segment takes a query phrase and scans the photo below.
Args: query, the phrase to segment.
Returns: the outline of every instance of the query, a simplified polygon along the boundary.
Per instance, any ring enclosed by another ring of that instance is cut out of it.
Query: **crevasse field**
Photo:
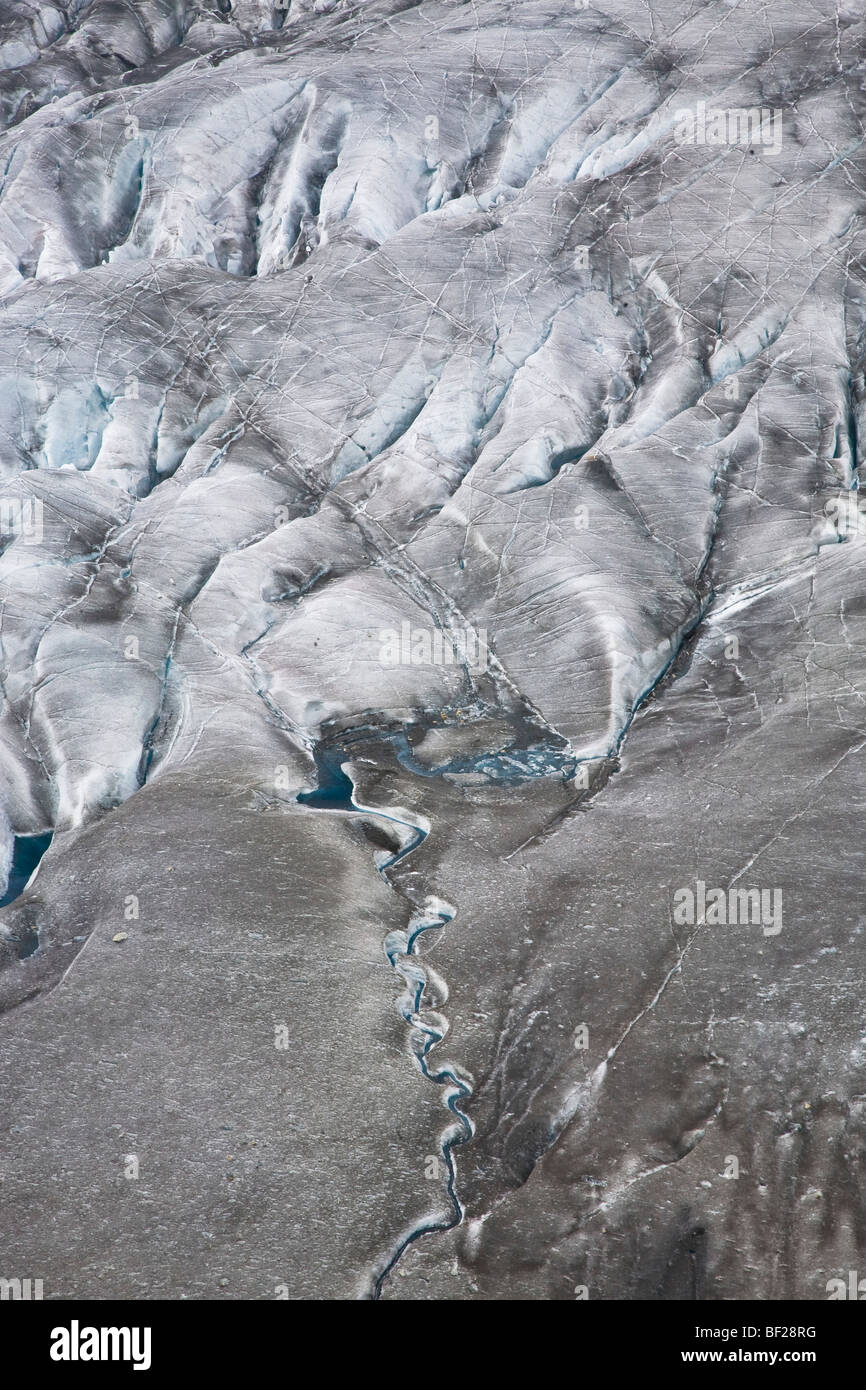
[[[0,1241],[4,1277],[42,1277],[46,1299],[817,1300],[859,1264],[864,1235],[866,880],[866,503],[860,503],[866,363],[866,19],[857,0],[290,0],[280,9],[262,0],[2,0],[0,16]]]

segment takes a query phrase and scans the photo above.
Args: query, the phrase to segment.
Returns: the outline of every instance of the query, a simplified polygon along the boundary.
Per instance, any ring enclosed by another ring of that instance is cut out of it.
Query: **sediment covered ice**
[[[849,0],[787,5],[460,0],[221,4],[211,12],[183,0],[32,7],[14,0],[0,18],[0,892],[10,878],[15,838],[53,836],[30,886],[0,912],[0,1086],[5,1114],[3,1246],[56,1297],[437,1298],[814,1298],[855,1262],[864,1214],[854,1175],[863,1144],[862,857],[853,828],[863,794],[866,583],[859,489],[864,433],[864,19]],[[695,885],[783,894],[783,930],[766,936],[760,919],[673,921],[674,894]]]

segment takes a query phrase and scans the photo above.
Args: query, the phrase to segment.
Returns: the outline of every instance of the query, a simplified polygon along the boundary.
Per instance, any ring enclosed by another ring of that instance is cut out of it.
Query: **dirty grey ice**
[[[866,1258],[860,1168],[866,1143],[866,848],[866,510],[858,490],[866,424],[865,29],[860,0],[355,0],[220,1],[4,0],[0,12],[0,893],[0,1277],[42,1278],[45,1298],[528,1300],[818,1299]]]

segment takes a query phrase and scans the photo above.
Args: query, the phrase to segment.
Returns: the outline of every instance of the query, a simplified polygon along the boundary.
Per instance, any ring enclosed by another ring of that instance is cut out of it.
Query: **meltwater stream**
[[[52,832],[39,834],[15,836],[11,865],[5,890],[0,897],[0,908],[7,906],[21,895],[29,882],[52,840]]]
[[[462,1222],[463,1209],[456,1191],[456,1167],[453,1150],[473,1137],[474,1126],[461,1107],[472,1093],[472,1079],[449,1062],[431,1066],[431,1054],[448,1032],[448,1019],[437,1009],[425,1005],[425,991],[434,990],[436,1004],[444,1005],[449,995],[444,981],[422,963],[417,944],[424,932],[439,929],[455,918],[456,908],[431,894],[425,899],[422,911],[414,913],[406,929],[390,932],[384,940],[384,952],[395,973],[402,978],[406,987],[396,1003],[400,1013],[409,1026],[411,1053],[423,1077],[444,1088],[444,1103],[454,1119],[439,1136],[440,1155],[446,1174],[446,1189],[452,1210],[447,1217],[427,1217],[402,1235],[373,1278],[364,1296],[377,1301],[386,1280],[407,1248],[425,1235],[448,1230]],[[354,798],[354,784],[343,768],[340,752],[318,749],[315,754],[318,788],[298,794],[297,800],[316,809],[375,816],[402,828],[402,844],[396,852],[375,855],[377,869],[383,876],[399,861],[419,846],[429,833],[429,823],[398,806],[385,810],[360,805]]]
[[[440,1135],[440,1151],[447,1175],[446,1188],[453,1212],[445,1219],[427,1218],[404,1234],[376,1277],[371,1294],[372,1299],[378,1299],[386,1280],[407,1248],[425,1235],[451,1229],[463,1220],[463,1208],[456,1190],[456,1167],[453,1150],[470,1139],[474,1132],[473,1123],[460,1107],[472,1093],[472,1079],[449,1061],[432,1068],[427,1058],[448,1032],[449,1024],[444,1014],[431,1008],[423,1009],[425,992],[432,984],[442,1005],[447,1002],[448,992],[444,981],[422,963],[417,953],[416,942],[423,932],[440,928],[455,917],[456,908],[431,894],[425,901],[423,913],[412,918],[406,931],[389,932],[384,944],[385,952],[395,972],[403,978],[407,987],[398,1001],[399,1012],[409,1025],[412,1051],[419,1069],[426,1078],[445,1087],[444,1102],[455,1119]]]

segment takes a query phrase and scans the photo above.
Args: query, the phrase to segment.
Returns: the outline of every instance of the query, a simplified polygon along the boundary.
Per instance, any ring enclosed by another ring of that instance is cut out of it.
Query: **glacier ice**
[[[866,679],[860,475],[865,428],[864,20],[853,0],[786,5],[557,0],[294,0],[286,10],[263,0],[6,3],[0,12],[0,883],[6,893],[16,844],[45,851],[0,913],[0,1095],[16,1125],[4,1139],[4,1239],[57,1297],[154,1297],[458,1299],[660,1298],[818,1298],[837,1272],[856,1267],[866,1078],[860,1011],[864,909],[859,841]],[[699,882],[782,894],[785,929],[672,920],[674,893]],[[678,112],[771,110],[774,144],[684,140]],[[140,1155],[134,1211],[122,1176],[124,1154]],[[109,1257],[100,1232],[120,1221],[131,1238]],[[36,1092],[21,1059],[41,1059]]]

